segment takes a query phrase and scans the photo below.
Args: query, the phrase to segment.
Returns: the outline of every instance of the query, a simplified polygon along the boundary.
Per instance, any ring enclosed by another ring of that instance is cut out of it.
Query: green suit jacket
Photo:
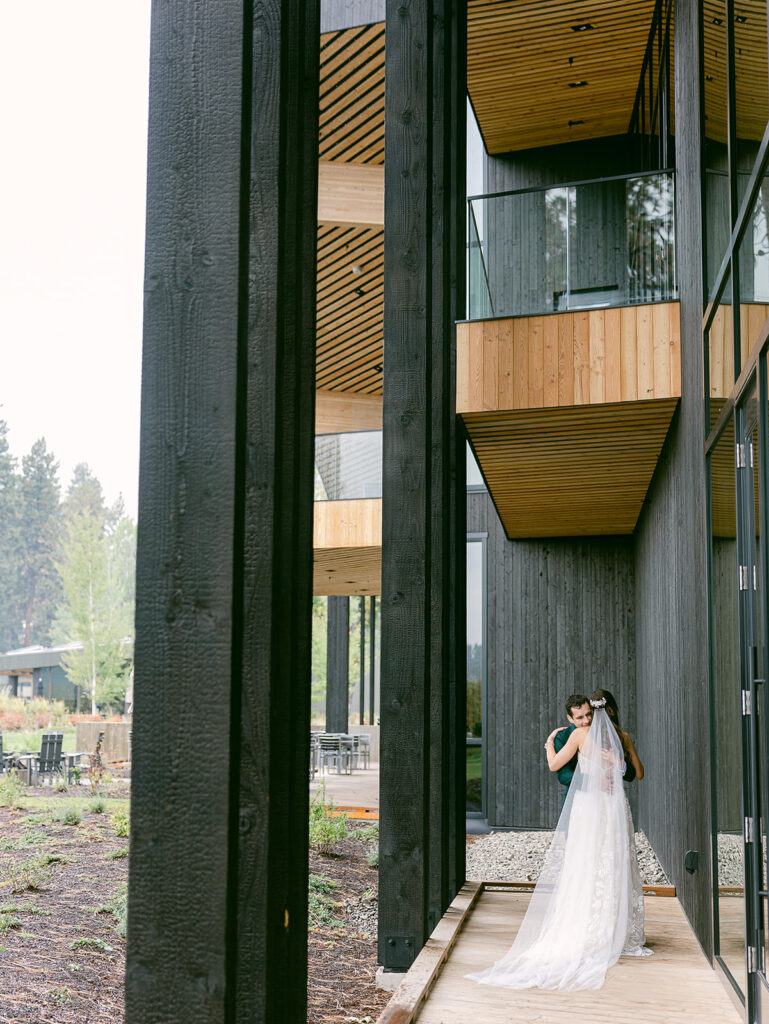
[[[557,776],[560,783],[565,787],[567,792],[573,778],[577,765],[577,754],[565,765],[556,772]],[[564,729],[557,733],[554,739],[554,745],[556,752],[560,751],[566,743],[571,734],[575,729],[575,725],[569,724],[568,728]]]

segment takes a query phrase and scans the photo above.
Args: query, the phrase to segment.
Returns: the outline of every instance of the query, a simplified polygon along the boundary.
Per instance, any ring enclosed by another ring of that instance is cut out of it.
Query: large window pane
[[[466,648],[467,652],[466,751],[466,811],[477,814],[483,811],[483,705],[485,650],[484,544],[482,539],[467,542],[467,567]]]
[[[716,801],[714,822],[718,860],[714,872],[718,887],[717,900],[719,923],[717,949],[731,973],[744,990],[745,982],[745,912],[742,822],[741,695],[738,607],[738,557],[736,531],[735,467],[735,433],[732,419],[709,457],[711,481],[711,630],[715,743]],[[714,413],[719,411],[717,401],[712,403]]]
[[[748,217],[748,222],[739,253],[740,326],[741,367],[744,365],[769,315],[769,178],[765,178]]]
[[[741,172],[749,172],[752,168],[769,116],[769,77],[767,46],[767,9],[766,0],[735,0],[734,10],[735,88],[737,150],[738,166]],[[746,174],[742,173],[738,177],[738,192],[741,201],[746,183]]]
[[[730,224],[728,176],[726,24],[725,3],[721,0],[705,0],[703,11],[703,28],[705,127],[704,156],[705,168],[706,274],[709,292],[715,281],[715,277],[729,242]]]

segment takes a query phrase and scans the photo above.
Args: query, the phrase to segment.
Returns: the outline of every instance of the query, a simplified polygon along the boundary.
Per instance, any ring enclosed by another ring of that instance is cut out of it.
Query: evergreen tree
[[[87,511],[94,515],[97,519],[104,520],[107,514],[102,488],[99,480],[95,477],[86,463],[79,463],[75,467],[64,504],[64,514],[66,518],[72,518],[79,512]]]
[[[55,564],[60,536],[60,496],[58,480],[58,465],[53,455],[47,450],[45,439],[38,439],[29,454],[23,457],[19,509],[21,529],[20,560],[17,584],[13,597],[13,615],[22,632],[20,640],[25,646],[35,643],[45,644],[49,643],[51,626],[61,593],[60,583]]]
[[[21,619],[18,615],[18,595],[21,561],[20,481],[16,461],[10,453],[7,437],[8,430],[6,421],[0,419],[0,652],[14,647],[18,644]]]

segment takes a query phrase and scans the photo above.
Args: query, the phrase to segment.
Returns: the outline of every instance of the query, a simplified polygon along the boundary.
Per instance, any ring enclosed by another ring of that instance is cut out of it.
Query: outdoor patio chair
[[[27,759],[27,785],[38,784],[40,776],[64,776],[64,763],[62,755],[63,733],[59,731],[42,734],[40,753]]]
[[[338,775],[344,771],[351,774],[352,768],[351,746],[345,743],[340,735],[333,735],[327,734],[319,737],[319,766],[321,771],[328,770],[328,765],[333,765]]]
[[[360,734],[355,736],[358,757],[359,761],[362,760],[364,769],[368,769],[370,762],[371,739],[370,735],[364,734]]]
[[[310,743],[310,753],[309,776],[311,782],[316,774],[317,774],[319,766],[319,742],[316,734],[311,734]]]

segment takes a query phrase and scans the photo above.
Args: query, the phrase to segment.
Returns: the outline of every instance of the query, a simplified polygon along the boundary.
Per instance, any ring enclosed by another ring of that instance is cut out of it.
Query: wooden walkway
[[[419,959],[381,1016],[380,1022],[417,1021],[422,1024],[543,1024],[563,1019],[572,1024],[626,1024],[631,1021],[646,1024],[742,1024],[742,1017],[703,954],[676,898],[648,896],[645,901],[647,944],[654,949],[654,957],[621,959],[608,973],[602,990],[561,993],[533,990],[515,991],[478,985],[464,976],[489,966],[508,950],[530,898],[528,893],[488,890],[481,892],[454,941],[431,989],[414,1016],[408,1011],[407,1004],[416,1005],[415,996],[426,975],[419,978]],[[438,927],[428,946],[442,944]],[[454,911],[455,923],[462,916]],[[421,956],[431,954],[426,946]]]

